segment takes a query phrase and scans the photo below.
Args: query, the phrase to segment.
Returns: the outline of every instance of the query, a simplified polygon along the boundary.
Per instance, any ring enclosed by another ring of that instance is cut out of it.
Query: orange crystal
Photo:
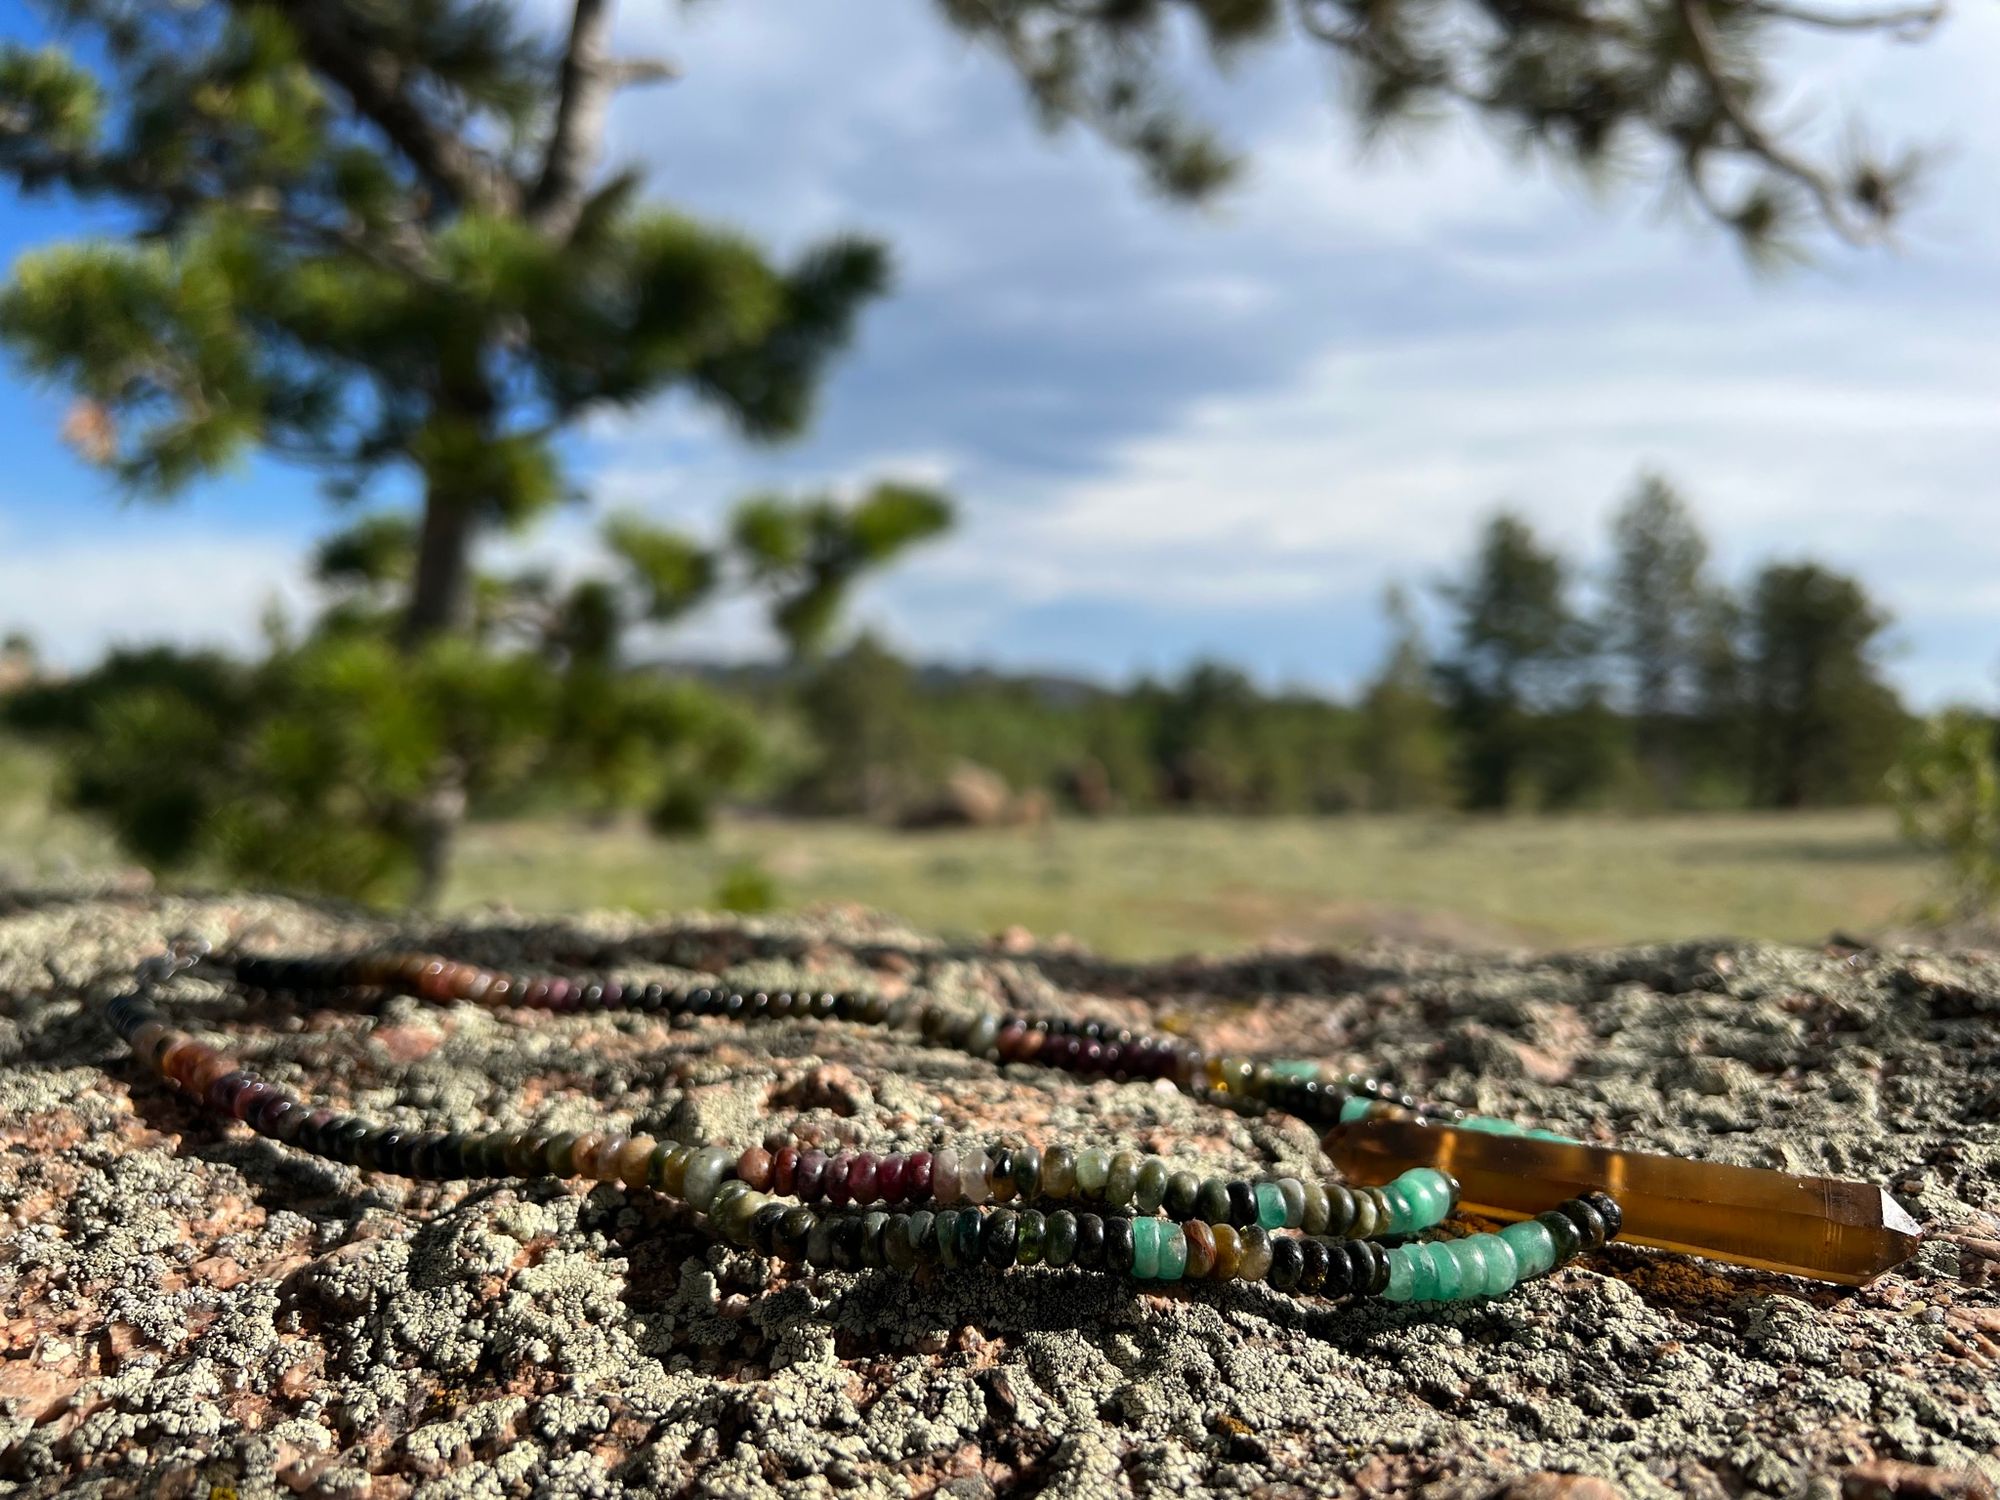
[[[1379,1186],[1413,1166],[1433,1166],[1457,1176],[1462,1186],[1461,1206],[1472,1213],[1510,1219],[1528,1218],[1582,1192],[1602,1190],[1617,1200],[1624,1214],[1620,1240],[1825,1281],[1862,1285],[1908,1258],[1922,1241],[1921,1228],[1885,1190],[1867,1184],[1678,1158],[1659,1154],[1424,1124],[1413,1120],[1365,1119],[1335,1127],[1324,1139],[1327,1151],[1349,1182]]]

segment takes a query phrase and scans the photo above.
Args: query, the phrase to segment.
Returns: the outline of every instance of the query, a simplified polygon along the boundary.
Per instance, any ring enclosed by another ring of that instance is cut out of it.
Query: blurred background
[[[1990,99],[2000,14],[1782,0],[719,0],[323,0],[0,0],[0,895],[95,883],[274,888],[391,906],[773,910],[852,902],[956,933],[1066,935],[1121,956],[1362,938],[1550,946],[1722,934],[1797,940],[1985,925],[2000,888],[2000,530],[1988,492],[2000,464],[2000,160]]]

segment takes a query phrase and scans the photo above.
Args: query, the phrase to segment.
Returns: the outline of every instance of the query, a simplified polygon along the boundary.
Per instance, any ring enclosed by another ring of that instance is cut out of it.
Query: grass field
[[[1930,888],[1931,861],[1901,844],[1887,810],[1811,814],[1511,819],[1372,817],[1316,819],[1145,818],[1060,822],[1043,829],[902,833],[856,824],[734,819],[704,842],[663,842],[633,829],[598,829],[554,819],[479,825],[468,830],[447,900],[455,907],[499,902],[529,913],[616,906],[654,912],[709,906],[732,869],[753,864],[771,877],[781,908],[851,902],[896,913],[920,928],[983,936],[1017,923],[1044,937],[1066,933],[1105,953],[1135,957],[1244,947],[1265,941],[1342,942],[1373,935],[1545,947],[1717,935],[1817,941],[1837,929],[1869,934],[1907,922]],[[84,822],[48,809],[54,771],[46,761],[0,739],[0,883],[37,881],[116,864],[110,841]]]
[[[724,826],[707,844],[662,843],[635,832],[580,830],[571,824],[495,824],[471,831],[451,894],[453,905],[501,901],[527,911],[609,906],[649,910],[705,905],[731,866],[752,861],[773,876],[783,906],[852,901],[894,912],[923,928],[984,935],[1016,922],[1043,936],[1065,932],[1108,954],[1140,956],[1243,947],[1264,940],[1341,941],[1371,934],[1476,944],[1581,945],[1718,934],[1818,942],[1836,929],[1871,932],[1906,921],[1929,888],[1930,863],[1901,844],[1887,811],[1797,814],[1480,820],[1383,817],[1260,820],[1187,817],[1058,823],[1048,828],[908,834],[855,825],[741,821]]]

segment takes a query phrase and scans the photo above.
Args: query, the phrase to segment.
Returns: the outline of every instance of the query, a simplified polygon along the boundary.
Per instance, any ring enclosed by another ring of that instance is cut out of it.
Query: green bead
[[[1077,1155],[1075,1165],[1075,1182],[1077,1191],[1087,1198],[1097,1200],[1103,1199],[1110,1163],[1110,1153],[1097,1148],[1089,1148]]]
[[[1463,1293],[1464,1277],[1460,1263],[1450,1252],[1450,1243],[1439,1241],[1421,1246],[1432,1266],[1435,1300],[1451,1301],[1460,1299]]]
[[[1254,1186],[1259,1226],[1268,1230],[1283,1227],[1286,1215],[1284,1197],[1274,1182],[1259,1182]]]
[[[1285,1215],[1284,1227],[1296,1229],[1303,1227],[1306,1210],[1306,1199],[1305,1184],[1297,1177],[1283,1177],[1276,1180],[1275,1185],[1283,1198]]]
[[[1157,1274],[1159,1255],[1159,1230],[1164,1221],[1151,1217],[1139,1217],[1132,1221],[1134,1244],[1132,1275],[1138,1279],[1151,1279]]]
[[[983,1215],[976,1211],[962,1211],[954,1228],[954,1234],[960,1264],[967,1266],[978,1265],[983,1258],[985,1249],[985,1221]]]
[[[1197,1215],[1206,1222],[1227,1224],[1230,1220],[1230,1204],[1226,1180],[1218,1177],[1209,1177],[1202,1181],[1197,1192],[1196,1205]]]
[[[1384,1300],[1395,1302],[1405,1302],[1412,1299],[1413,1274],[1411,1251],[1414,1247],[1400,1246],[1388,1251],[1390,1272],[1387,1286],[1381,1294]]]
[[[1331,1216],[1332,1205],[1330,1196],[1324,1184],[1316,1181],[1307,1181],[1303,1184],[1304,1208],[1300,1227],[1309,1235],[1322,1236],[1328,1232]]]
[[[1139,1168],[1135,1185],[1135,1206],[1141,1214],[1155,1214],[1163,1203],[1169,1179],[1169,1173],[1165,1163],[1155,1157],[1147,1157]]]
[[[1194,1215],[1200,1187],[1200,1179],[1196,1174],[1185,1170],[1177,1170],[1169,1176],[1162,1204],[1169,1216],[1183,1222]]]
[[[910,1216],[898,1214],[892,1217],[882,1237],[883,1254],[889,1266],[900,1271],[911,1271],[918,1262],[917,1251],[912,1239]]]
[[[1512,1290],[1522,1278],[1520,1273],[1519,1262],[1510,1243],[1499,1234],[1482,1236],[1487,1240],[1490,1260],[1488,1275],[1488,1296],[1498,1296]]]
[[[1459,1294],[1460,1300],[1472,1300],[1488,1295],[1487,1284],[1490,1259],[1483,1242],[1488,1236],[1474,1235],[1451,1243],[1448,1248],[1458,1263],[1462,1274],[1462,1286]]]
[[[1068,1266],[1072,1261],[1077,1248],[1078,1224],[1074,1212],[1064,1209],[1049,1214],[1046,1223],[1044,1257],[1047,1264],[1054,1267]]]
[[[885,1211],[875,1210],[866,1214],[863,1219],[862,1262],[864,1266],[878,1268],[886,1264],[886,1238],[889,1225],[889,1216]]]
[[[1363,1118],[1373,1101],[1364,1096],[1356,1095],[1350,1097],[1342,1103],[1339,1117],[1340,1123],[1350,1123]]]
[[[1412,1226],[1413,1213],[1410,1201],[1399,1184],[1392,1183],[1380,1191],[1390,1210],[1387,1223],[1382,1227],[1382,1231],[1391,1234],[1403,1234],[1408,1232]]]
[[[1411,1274],[1410,1301],[1425,1302],[1439,1300],[1437,1277],[1433,1261],[1423,1246],[1412,1244],[1398,1249],[1408,1251],[1408,1262]]]
[[[1026,1266],[1040,1263],[1044,1257],[1046,1244],[1046,1220],[1038,1210],[1021,1210],[1017,1216],[1017,1240],[1016,1259],[1018,1264]]]
[[[1509,1225],[1500,1232],[1499,1238],[1506,1242],[1515,1255],[1518,1265],[1518,1278],[1523,1280],[1544,1275],[1556,1264],[1556,1247],[1553,1235],[1546,1226],[1533,1220],[1528,1220]]]
[[[938,1248],[938,1263],[945,1268],[957,1268],[961,1263],[958,1245],[957,1226],[960,1211],[953,1209],[946,1209],[936,1213],[932,1229]]]
[[[1047,1197],[1066,1198],[1075,1192],[1077,1187],[1077,1153],[1065,1146],[1057,1145],[1049,1148],[1043,1155],[1041,1190]]]
[[[735,1166],[736,1154],[716,1147],[708,1147],[694,1153],[686,1169],[682,1196],[687,1205],[699,1212],[707,1212],[726,1175]]]
[[[1120,1151],[1112,1154],[1105,1182],[1104,1196],[1106,1203],[1116,1207],[1130,1205],[1136,1192],[1140,1170],[1140,1159],[1136,1153]]]
[[[1157,1272],[1158,1279],[1169,1281],[1181,1279],[1186,1271],[1188,1249],[1185,1233],[1179,1225],[1170,1221],[1163,1221]]]

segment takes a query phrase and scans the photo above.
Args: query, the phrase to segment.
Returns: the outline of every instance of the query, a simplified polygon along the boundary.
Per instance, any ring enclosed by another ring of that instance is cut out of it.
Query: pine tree
[[[1751,590],[1748,626],[1751,777],[1757,802],[1783,808],[1874,800],[1884,794],[1883,778],[1898,755],[1908,725],[1901,704],[1879,669],[1880,638],[1890,622],[1857,581],[1815,564],[1771,564],[1760,573]]]
[[[1585,628],[1568,598],[1568,568],[1560,554],[1543,547],[1525,521],[1504,511],[1489,521],[1465,578],[1442,587],[1442,595],[1455,612],[1453,654],[1439,663],[1438,674],[1460,749],[1459,777],[1470,807],[1508,809],[1542,793],[1533,776],[1545,716],[1573,705],[1587,686],[1578,677],[1586,652]]]
[[[1434,695],[1431,658],[1410,600],[1400,587],[1391,587],[1383,598],[1391,639],[1381,667],[1360,701],[1359,760],[1368,787],[1368,805],[1379,812],[1441,807],[1451,800],[1450,748],[1442,710]]]
[[[1663,477],[1648,473],[1612,521],[1613,560],[1604,607],[1605,638],[1609,653],[1622,663],[1638,750],[1659,800],[1670,803],[1681,799],[1687,777],[1688,729],[1699,698],[1704,623],[1713,606],[1713,590],[1706,573],[1708,547],[1691,512]]]

